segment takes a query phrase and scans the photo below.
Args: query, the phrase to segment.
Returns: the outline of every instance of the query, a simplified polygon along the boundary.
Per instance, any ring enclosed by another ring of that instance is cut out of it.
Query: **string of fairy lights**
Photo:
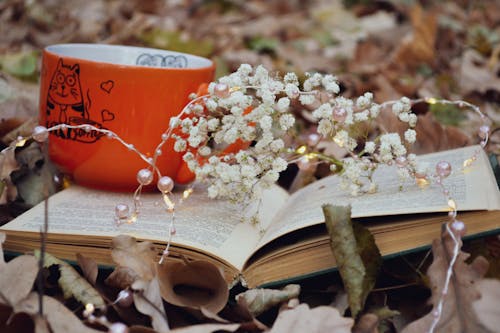
[[[163,146],[172,138],[173,129],[170,125],[161,136],[161,141],[157,146],[153,157],[148,157],[140,151],[131,143],[125,141],[116,133],[110,130],[98,128],[89,124],[76,125],[60,124],[50,127],[36,126],[30,135],[25,137],[19,136],[7,147],[1,151],[2,154],[25,145],[30,139],[43,144],[49,140],[49,133],[66,129],[81,129],[87,132],[95,131],[109,138],[117,141],[131,152],[137,155],[148,165],[137,172],[138,187],[133,193],[133,206],[131,210],[127,204],[118,203],[115,208],[115,221],[117,226],[134,223],[139,219],[141,203],[140,196],[144,187],[151,184],[155,178],[155,173],[157,180],[157,188],[161,195],[166,212],[170,215],[170,222],[168,228],[169,236],[159,261],[161,265],[169,254],[173,236],[176,234],[175,222],[176,218],[176,209],[186,201],[193,191],[192,187],[186,188],[176,203],[172,199],[172,192],[175,186],[174,181],[168,176],[162,175],[161,171],[156,164],[158,158],[161,154]],[[445,224],[447,231],[454,241],[454,248],[444,283],[443,293],[433,312],[433,321],[429,331],[433,333],[442,315],[444,299],[448,291],[451,278],[453,274],[453,267],[458,257],[460,250],[460,238],[465,232],[465,226],[463,222],[457,219],[457,205],[450,192],[442,181],[453,172],[461,172],[471,166],[478,157],[481,149],[475,149],[473,154],[463,161],[462,165],[453,171],[453,166],[447,161],[440,161],[435,168],[435,172],[429,174],[413,173],[417,184],[421,186],[427,185],[430,180],[438,184],[449,208],[449,221]],[[480,145],[483,149],[488,143],[491,128],[487,125],[487,117],[483,114],[478,106],[462,100],[453,101],[431,97],[411,100],[413,104],[423,102],[430,104],[444,104],[472,110],[480,117],[481,123],[478,130],[478,135],[480,139]],[[307,167],[308,163],[322,157],[321,153],[312,151],[305,145],[291,150],[295,157],[287,162],[296,163],[301,167]],[[215,87],[214,92],[218,97],[228,95],[237,90],[256,88],[251,86],[228,88],[226,84],[218,83]],[[202,101],[211,95],[203,95],[192,99],[183,109],[177,117],[182,118],[193,105]],[[320,138],[317,134],[311,134],[307,145],[314,147]],[[392,105],[397,101],[388,101],[379,105],[384,108]],[[299,92],[306,94],[311,94],[311,92]]]

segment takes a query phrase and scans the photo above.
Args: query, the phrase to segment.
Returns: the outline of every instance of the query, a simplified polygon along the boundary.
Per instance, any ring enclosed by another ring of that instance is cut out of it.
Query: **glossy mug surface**
[[[215,69],[212,61],[201,57],[169,51],[146,48],[92,44],[62,44],[46,47],[43,52],[40,91],[40,124],[49,127],[59,124],[76,125],[89,124],[98,128],[111,130],[149,157],[153,156],[162,134],[167,130],[170,118],[178,114],[189,101],[189,94],[197,91],[201,84],[210,82],[213,78]],[[148,166],[139,156],[118,142],[99,132],[65,128],[51,133],[49,137],[49,153],[53,162],[80,184],[103,189],[122,191],[135,189],[138,184],[135,176],[139,170]],[[186,180],[178,177],[180,169],[185,167],[179,154],[173,150],[173,141],[171,138],[163,147],[157,163],[163,175],[167,175],[179,183]]]

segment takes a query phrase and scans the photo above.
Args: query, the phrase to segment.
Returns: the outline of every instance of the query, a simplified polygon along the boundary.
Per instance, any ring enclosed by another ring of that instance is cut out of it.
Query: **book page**
[[[132,208],[133,194],[106,192],[73,185],[49,198],[49,232],[55,233],[114,237],[119,234],[126,234],[139,238],[161,242],[168,241],[168,229],[172,216],[165,210],[160,193],[145,193],[141,195],[141,211],[138,219],[135,223],[116,226],[114,219],[115,206],[119,203],[126,203]],[[244,262],[254,249],[261,236],[258,226],[252,224],[248,221],[241,223],[247,216],[255,213],[255,207],[246,207],[246,211],[241,206],[225,201],[208,199],[205,189],[198,189],[181,205],[176,206],[175,221],[176,233],[173,238],[173,243],[202,250],[215,255],[227,261],[238,269],[242,268]],[[43,224],[44,206],[43,202],[30,210],[0,228],[1,229],[38,232]],[[270,212],[277,212],[272,207],[283,204],[289,194],[277,186],[263,192],[260,212],[263,225],[267,225],[271,219]],[[173,202],[178,202],[181,193],[174,193]]]
[[[396,172],[396,166],[389,166],[383,165],[377,169],[374,175],[375,181],[378,185],[378,191],[373,194],[366,194],[354,197],[340,187],[340,177],[334,176],[326,177],[303,188],[292,195],[284,208],[280,210],[260,242],[258,248],[280,236],[298,229],[323,222],[324,218],[321,206],[325,204],[344,205],[350,204],[352,208],[352,217],[361,217],[448,211],[447,202],[440,187],[436,184],[432,184],[424,189],[420,189],[413,180],[401,181]],[[500,196],[496,182],[487,157],[483,150],[478,145],[469,147],[419,156],[417,160],[429,162],[429,166],[433,168],[438,161],[445,160],[450,162],[452,166],[452,174],[444,180],[444,184],[455,201],[459,210],[486,210],[500,209]],[[461,170],[464,160],[472,156],[475,149],[480,149],[481,153],[473,164],[465,170]]]

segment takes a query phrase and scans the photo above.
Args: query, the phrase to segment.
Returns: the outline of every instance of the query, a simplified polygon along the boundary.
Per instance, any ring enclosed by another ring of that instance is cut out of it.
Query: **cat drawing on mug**
[[[57,66],[50,83],[47,100],[47,115],[49,115],[56,110],[56,106],[59,110],[59,123],[68,123],[68,108],[80,114],[81,118],[85,119],[89,119],[89,114],[84,104],[84,100],[80,80],[80,71],[79,64],[67,65],[63,63],[62,59],[59,59]]]

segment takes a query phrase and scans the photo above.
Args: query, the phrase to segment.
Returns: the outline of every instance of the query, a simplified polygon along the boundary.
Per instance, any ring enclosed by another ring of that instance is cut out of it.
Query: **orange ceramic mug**
[[[212,81],[214,74],[214,63],[208,59],[188,54],[147,48],[92,44],[61,44],[47,47],[43,52],[40,92],[40,124],[49,128],[58,124],[77,125],[87,124],[112,131],[148,157],[152,157],[163,133],[167,130],[170,118],[178,114],[189,101],[188,97],[191,92],[196,92],[200,85]],[[138,185],[136,177],[138,171],[148,166],[141,158],[117,141],[99,132],[65,127],[51,133],[49,139],[49,153],[52,160],[66,173],[72,176],[76,183],[98,188],[121,191],[135,189]],[[174,140],[170,139],[163,147],[162,152],[157,161],[157,165],[162,173],[179,182],[178,172],[185,167],[180,154],[173,150]]]

